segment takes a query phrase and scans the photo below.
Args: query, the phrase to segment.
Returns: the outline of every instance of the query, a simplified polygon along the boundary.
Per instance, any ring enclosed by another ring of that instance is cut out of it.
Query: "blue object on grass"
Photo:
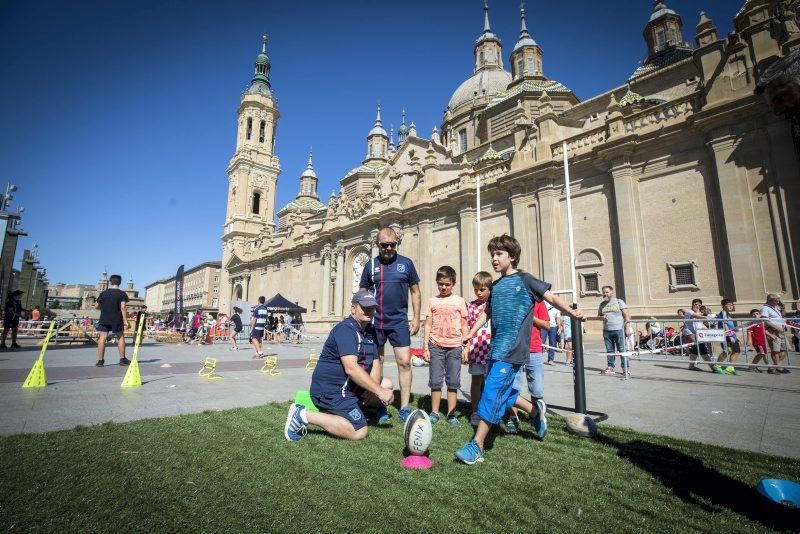
[[[777,503],[785,505],[794,508],[800,508],[800,483],[781,479],[762,479],[757,486],[757,490],[765,497]]]

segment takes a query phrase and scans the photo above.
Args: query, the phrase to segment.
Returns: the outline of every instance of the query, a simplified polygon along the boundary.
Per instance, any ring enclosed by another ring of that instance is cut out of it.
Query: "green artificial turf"
[[[457,430],[442,422],[436,425],[430,455],[435,466],[428,472],[402,470],[402,429],[395,412],[393,429],[371,428],[367,440],[350,444],[312,430],[300,443],[289,443],[282,437],[287,403],[260,407],[116,424],[112,423],[38,435],[19,435],[0,438],[0,530],[7,531],[37,530],[46,531],[290,531],[420,532],[469,531],[705,531],[726,532],[800,528],[795,512],[768,507],[753,487],[762,478],[800,479],[800,461],[638,433],[601,424],[598,440],[581,439],[566,433],[562,419],[551,417],[551,430],[544,442],[535,441],[528,425],[517,435],[498,434],[488,443],[485,463],[468,466],[455,462],[453,452],[472,436],[466,421]]]

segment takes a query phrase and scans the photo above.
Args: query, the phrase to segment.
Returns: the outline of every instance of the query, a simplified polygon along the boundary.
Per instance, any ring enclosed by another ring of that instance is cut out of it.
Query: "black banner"
[[[175,303],[174,318],[175,324],[179,324],[183,309],[183,296],[182,291],[184,279],[184,265],[181,265],[178,269],[175,279]]]

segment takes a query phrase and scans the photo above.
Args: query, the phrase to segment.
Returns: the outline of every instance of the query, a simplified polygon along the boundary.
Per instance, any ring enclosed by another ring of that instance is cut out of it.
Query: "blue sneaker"
[[[299,441],[306,433],[308,424],[303,421],[301,414],[304,409],[305,411],[305,406],[301,404],[292,404],[289,409],[284,430],[284,434],[287,440],[295,442]]]
[[[450,425],[452,427],[456,427],[460,426],[460,423],[454,412],[451,412],[451,413],[447,415],[447,421]]]
[[[441,415],[437,412],[432,412],[429,414],[429,418],[432,425],[438,423],[441,418]]]
[[[519,429],[519,420],[518,416],[512,416],[508,417],[505,423],[506,432],[512,434],[518,433]]]
[[[403,421],[404,422],[405,422],[411,413],[412,411],[411,407],[407,405],[408,406],[402,407],[399,411],[399,415]]]
[[[390,418],[391,418],[390,414],[387,411],[386,406],[381,404],[377,407],[376,412],[377,422],[379,426],[390,426],[391,424]]]
[[[475,440],[471,440],[455,453],[456,458],[469,465],[484,461],[483,452],[478,445]]]
[[[547,433],[546,404],[542,399],[536,399],[535,405],[538,411],[537,415],[532,415],[530,419],[531,424],[534,426],[537,436],[540,440],[544,439]]]

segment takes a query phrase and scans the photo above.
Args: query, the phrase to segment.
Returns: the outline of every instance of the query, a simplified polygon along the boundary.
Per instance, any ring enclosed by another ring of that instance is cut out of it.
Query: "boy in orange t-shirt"
[[[448,406],[447,421],[453,426],[458,426],[459,422],[455,415],[457,394],[460,384],[462,357],[462,347],[464,336],[468,330],[467,321],[468,314],[466,303],[463,298],[452,293],[456,280],[455,270],[449,266],[442,266],[437,270],[436,279],[439,294],[429,299],[426,305],[426,315],[423,358],[430,363],[429,374],[429,386],[431,390],[431,410],[430,417],[432,424],[442,419],[439,410],[441,399],[441,389],[444,381],[447,387],[447,402]]]

